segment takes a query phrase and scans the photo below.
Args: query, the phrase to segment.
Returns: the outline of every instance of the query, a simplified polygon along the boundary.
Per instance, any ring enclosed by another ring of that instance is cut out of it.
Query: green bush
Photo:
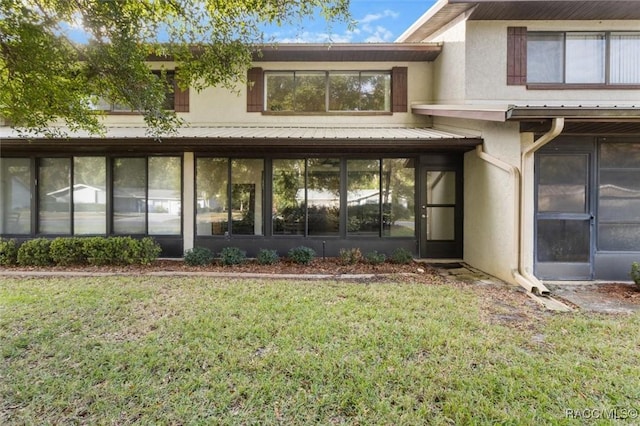
[[[38,239],[28,240],[21,244],[17,254],[17,261],[20,266],[47,266],[52,264],[52,260],[50,254],[50,247],[51,241],[44,238],[36,238]]]
[[[157,259],[161,252],[161,247],[153,238],[149,237],[145,237],[138,241],[138,257],[137,262],[143,265],[148,265],[152,263]]]
[[[214,256],[211,250],[205,247],[195,247],[186,251],[184,255],[184,261],[186,265],[193,266],[205,266],[211,264]]]
[[[636,285],[640,286],[640,264],[637,262],[633,262],[631,268],[630,275],[632,279]]]
[[[410,251],[403,248],[396,248],[392,253],[390,257],[390,262],[397,264],[408,264],[413,261],[413,257]]]
[[[341,263],[344,265],[352,265],[356,264],[362,260],[362,254],[359,248],[344,249],[340,249],[339,256],[340,254]]]
[[[16,241],[13,239],[5,240],[7,239],[0,239],[0,265],[7,266],[11,266],[17,264],[18,247]]]
[[[243,264],[246,260],[246,252],[243,251],[236,247],[226,247],[221,250],[220,254],[220,258],[222,265],[227,266]]]
[[[384,263],[386,260],[386,255],[383,253],[378,253],[377,251],[373,251],[366,254],[365,258],[367,262],[373,265],[378,265]]]
[[[61,237],[53,240],[50,245],[49,252],[52,261],[57,265],[64,266],[69,265],[86,263],[86,260],[83,242],[81,238],[67,237]]]
[[[257,259],[258,264],[263,265],[271,265],[276,263],[280,260],[276,250],[262,249],[258,252]]]
[[[288,253],[288,257],[294,262],[298,264],[302,264],[306,265],[310,263],[316,257],[316,252],[312,249],[308,247],[302,246],[290,249]]]

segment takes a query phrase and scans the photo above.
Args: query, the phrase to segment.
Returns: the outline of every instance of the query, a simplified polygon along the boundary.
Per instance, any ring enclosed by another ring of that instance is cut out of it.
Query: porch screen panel
[[[146,167],[146,158],[115,158],[113,162],[113,231],[117,234],[146,234],[146,190],[147,186]]]
[[[598,249],[609,251],[640,251],[640,166],[640,144],[624,143],[602,143],[600,151],[598,226]]]
[[[151,235],[178,235],[181,231],[181,178],[182,174],[181,165],[181,159],[178,157],[150,157],[148,161],[148,178],[149,182],[147,206],[148,210],[148,233]]]
[[[428,171],[426,181],[427,189],[427,206],[426,210],[427,220],[426,226],[427,240],[432,241],[449,241],[455,239],[455,213],[456,191],[456,174],[452,171]]]
[[[74,227],[74,234],[79,235],[106,234],[106,202],[107,198],[106,179],[106,157],[74,157],[73,180],[74,185],[73,198],[74,213],[73,215]]]
[[[0,232],[2,234],[31,234],[31,172],[30,159],[26,158],[0,158]]]
[[[273,188],[272,205],[272,222],[274,235],[305,235],[306,217],[305,178],[305,160],[301,159],[274,159],[272,163],[273,172],[272,173]]]
[[[217,235],[224,235],[228,230],[228,217],[229,213],[228,190],[228,159],[224,158],[198,158],[196,161],[196,197],[197,203],[196,226],[196,232],[198,236]]]
[[[382,195],[381,199],[383,212],[383,224],[382,228],[383,236],[388,237],[415,237],[415,168],[413,159],[401,158],[384,158],[382,161],[382,170],[381,183]]]
[[[379,160],[347,160],[347,233],[353,235],[367,235],[378,236],[380,233],[380,164]]]
[[[339,236],[340,210],[340,159],[334,158],[310,158],[308,161],[308,177],[307,192],[308,214],[308,232],[310,236]]]
[[[71,183],[71,160],[68,158],[42,158],[39,163],[38,176],[38,204],[39,208],[38,213],[38,233],[51,235],[60,234],[71,234],[71,194],[73,190]]]
[[[538,212],[582,213],[586,211],[587,193],[588,165],[582,157],[557,155],[546,155],[540,158],[539,168],[538,201]]]
[[[234,159],[231,163],[231,232],[235,235],[263,235],[264,165],[263,159]]]
[[[553,219],[539,219],[537,222],[537,259],[541,262],[588,262],[590,255],[589,221]]]

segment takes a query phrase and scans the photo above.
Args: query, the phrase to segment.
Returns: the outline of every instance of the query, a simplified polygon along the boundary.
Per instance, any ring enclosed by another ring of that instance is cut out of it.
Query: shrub
[[[367,262],[373,265],[378,265],[384,263],[386,260],[386,255],[383,253],[379,253],[376,251],[366,253],[365,258]]]
[[[69,265],[86,263],[86,260],[83,242],[81,238],[67,237],[61,237],[53,240],[50,245],[49,252],[52,261],[57,265],[64,266]]]
[[[632,279],[636,285],[640,286],[640,264],[637,262],[633,262],[631,268],[630,275]]]
[[[413,261],[413,257],[410,251],[403,248],[396,248],[392,253],[390,257],[391,262],[397,264],[408,264]]]
[[[18,247],[15,240],[11,239],[7,240],[0,239],[0,265],[7,266],[11,266],[17,264]]]
[[[362,254],[359,248],[352,248],[350,249],[340,249],[339,256],[340,254],[341,263],[344,265],[353,265],[358,263],[362,258]]]
[[[185,252],[184,259],[185,264],[192,266],[204,266],[209,265],[212,261],[214,256],[211,250],[205,247],[195,247],[192,249],[190,249]]]
[[[312,249],[308,247],[302,246],[298,246],[300,247],[292,248],[288,253],[288,257],[294,262],[298,264],[302,264],[306,265],[310,263],[316,257],[316,252]]]
[[[280,260],[276,250],[261,249],[257,256],[257,260],[258,264],[263,265],[271,265],[276,263]]]
[[[36,238],[38,239],[28,240],[21,244],[17,254],[17,261],[20,266],[44,266],[51,265],[52,261],[49,250],[51,242],[47,239],[43,238]]]
[[[149,237],[145,237],[138,241],[138,263],[144,265],[148,265],[152,263],[157,259],[161,252],[161,247],[153,238]]]
[[[246,260],[246,252],[243,251],[236,247],[226,247],[221,250],[220,254],[220,258],[222,265],[227,266],[243,264]]]

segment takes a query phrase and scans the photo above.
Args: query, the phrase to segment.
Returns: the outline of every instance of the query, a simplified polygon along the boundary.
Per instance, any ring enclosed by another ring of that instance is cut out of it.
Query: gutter
[[[532,144],[524,149],[521,155],[521,166],[523,173],[521,174],[518,168],[503,161],[485,152],[482,145],[476,145],[476,153],[479,158],[509,173],[513,181],[514,195],[514,245],[516,249],[511,262],[511,274],[517,283],[531,293],[538,295],[547,295],[551,293],[542,282],[526,270],[524,263],[524,248],[523,227],[526,217],[527,208],[526,201],[523,195],[528,184],[532,184],[533,153],[557,137],[562,131],[564,127],[564,118],[554,118],[551,129]]]

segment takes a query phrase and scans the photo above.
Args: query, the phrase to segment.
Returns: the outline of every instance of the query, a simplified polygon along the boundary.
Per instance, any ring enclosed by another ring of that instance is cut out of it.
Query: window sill
[[[574,84],[552,83],[530,83],[526,85],[528,90],[636,90],[640,89],[640,84]]]

